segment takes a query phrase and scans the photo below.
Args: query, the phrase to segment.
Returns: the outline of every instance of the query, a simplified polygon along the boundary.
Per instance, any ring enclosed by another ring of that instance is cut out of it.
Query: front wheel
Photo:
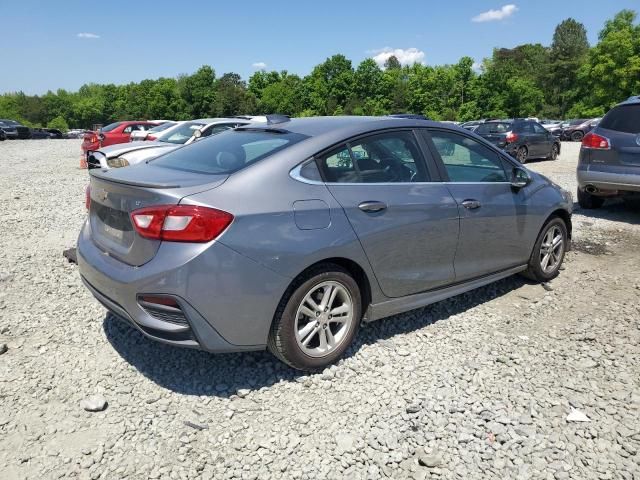
[[[571,133],[571,140],[578,142],[582,141],[583,136],[584,136],[583,132],[579,131],[578,131]]]
[[[550,154],[548,158],[551,160],[555,160],[558,158],[559,152],[559,148],[557,144],[553,144],[551,150]]]
[[[527,270],[522,274],[526,277],[539,282],[546,282],[551,280],[557,276],[567,248],[568,242],[568,235],[566,225],[562,219],[558,217],[554,217],[547,222],[541,231],[533,250]]]
[[[321,369],[339,359],[351,343],[358,329],[362,314],[361,296],[359,287],[351,275],[339,265],[328,264],[316,267],[296,280],[282,299],[275,315],[268,339],[268,348],[278,358],[292,367],[300,370],[313,371]]]

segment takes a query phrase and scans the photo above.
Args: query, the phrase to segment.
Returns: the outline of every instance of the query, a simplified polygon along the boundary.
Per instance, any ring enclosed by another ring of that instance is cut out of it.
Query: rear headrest
[[[217,154],[216,160],[218,164],[222,169],[227,170],[236,170],[244,166],[245,162],[245,157],[244,150],[238,151],[222,151]]]

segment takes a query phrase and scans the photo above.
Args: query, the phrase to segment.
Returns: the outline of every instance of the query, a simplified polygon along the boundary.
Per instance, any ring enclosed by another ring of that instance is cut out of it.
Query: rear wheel
[[[531,256],[527,270],[522,274],[526,277],[539,282],[543,282],[550,281],[558,275],[560,267],[563,261],[568,242],[568,235],[566,225],[562,219],[558,217],[552,217],[545,225],[542,229],[536,242]]]
[[[361,297],[358,285],[348,272],[338,265],[329,264],[316,267],[296,280],[282,299],[275,315],[268,341],[268,349],[282,361],[296,369],[312,371],[321,369],[339,359],[351,343],[358,329],[362,314]]]
[[[516,154],[516,158],[521,164],[525,164],[527,160],[528,156],[528,150],[524,145],[517,150]]]
[[[582,139],[584,135],[584,133],[580,131],[576,131],[571,134],[571,140],[574,141],[578,142],[582,141]]]
[[[604,198],[592,195],[587,192],[582,190],[578,188],[577,196],[580,207],[584,209],[596,209],[601,207],[604,203]]]

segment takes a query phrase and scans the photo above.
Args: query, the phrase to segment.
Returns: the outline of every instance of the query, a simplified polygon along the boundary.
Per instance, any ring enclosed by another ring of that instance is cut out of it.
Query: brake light
[[[506,142],[508,143],[512,143],[518,140],[518,135],[515,133],[511,131],[506,133]]]
[[[153,141],[154,141],[158,138],[152,135],[147,135],[146,140]]]
[[[591,132],[583,137],[582,142],[582,147],[590,149],[606,150],[610,149],[610,143],[609,139],[600,135]]]
[[[158,205],[160,206],[147,207],[131,212],[132,222],[138,234],[146,238],[169,241],[202,243],[211,241],[220,235],[234,219],[233,215],[227,212],[206,207],[187,205]]]
[[[90,208],[91,199],[90,192],[90,185],[87,185],[85,188],[85,206],[88,211]]]

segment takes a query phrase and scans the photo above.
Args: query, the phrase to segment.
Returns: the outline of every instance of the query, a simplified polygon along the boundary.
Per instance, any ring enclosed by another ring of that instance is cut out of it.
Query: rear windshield
[[[600,123],[599,126],[605,129],[627,133],[635,134],[640,133],[640,105],[625,105],[616,107],[607,114]]]
[[[475,132],[479,134],[487,134],[506,133],[512,129],[512,124],[510,123],[494,122],[496,123],[485,123],[481,124],[476,128]]]
[[[189,121],[178,125],[171,129],[169,129],[157,137],[157,140],[163,142],[177,144],[184,144],[193,136],[194,132],[206,124],[205,123],[193,121]]]
[[[121,122],[116,122],[111,124],[110,124],[101,128],[100,131],[103,132],[109,132],[113,130],[123,123]]]
[[[284,149],[306,138],[304,135],[287,132],[283,133],[270,131],[249,131],[229,130],[217,135],[200,140],[182,148],[172,151],[153,161],[154,165],[197,173],[222,174],[232,173]]]

